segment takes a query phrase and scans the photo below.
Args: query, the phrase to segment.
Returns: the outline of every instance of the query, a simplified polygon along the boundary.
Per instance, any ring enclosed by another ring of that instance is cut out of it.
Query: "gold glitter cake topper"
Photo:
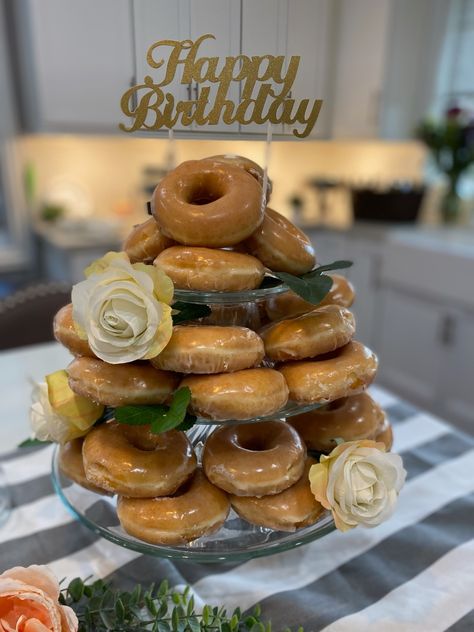
[[[293,128],[292,132],[296,137],[303,138],[309,135],[317,120],[323,100],[306,98],[296,101],[291,95],[291,90],[296,77],[300,61],[300,56],[292,56],[285,71],[285,57],[268,55],[250,57],[242,54],[234,57],[198,57],[199,47],[205,39],[216,39],[212,34],[205,34],[195,40],[161,40],[151,45],[147,53],[147,64],[154,69],[164,69],[164,78],[156,83],[150,75],[145,76],[143,82],[128,89],[121,98],[121,108],[124,114],[132,120],[129,125],[122,123],[118,126],[124,131],[131,132],[140,130],[157,131],[163,128],[171,129],[178,124],[185,127],[195,124],[199,126],[216,125],[221,121],[228,125],[237,122],[242,125],[272,123],[270,124],[302,125],[303,129]],[[189,85],[193,83],[204,85],[193,101],[188,90],[189,100],[179,100],[165,88],[176,81],[179,65],[182,71],[180,83]],[[241,98],[237,104],[227,97],[233,81],[241,84]],[[162,51],[168,51],[167,59]]]

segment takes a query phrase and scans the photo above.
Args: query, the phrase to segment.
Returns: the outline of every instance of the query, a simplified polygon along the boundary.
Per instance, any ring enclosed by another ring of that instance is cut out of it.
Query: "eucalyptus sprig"
[[[128,425],[151,425],[151,432],[156,434],[168,431],[172,429],[183,430],[187,430],[193,426],[196,421],[196,417],[188,413],[187,409],[191,399],[191,390],[187,387],[181,387],[174,392],[170,405],[141,405],[117,407],[115,410],[115,419],[120,423]]]
[[[328,271],[348,268],[352,266],[353,262],[345,260],[339,260],[332,263],[320,266],[305,274],[298,276],[282,272],[271,272],[282,281],[294,292],[300,296],[305,300],[315,305],[319,304],[325,297],[330,290],[333,282],[330,276],[323,273]]]
[[[152,585],[144,590],[139,584],[131,592],[118,590],[102,580],[86,583],[77,577],[61,592],[60,603],[69,606],[75,611],[79,621],[79,632],[203,632],[272,632],[271,622],[262,622],[260,608],[256,607],[252,614],[243,614],[238,607],[230,614],[222,607],[213,607],[207,604],[198,612],[195,607],[194,599],[188,586],[181,592],[171,589],[166,579],[158,586]],[[303,628],[298,628],[298,632],[303,632]]]

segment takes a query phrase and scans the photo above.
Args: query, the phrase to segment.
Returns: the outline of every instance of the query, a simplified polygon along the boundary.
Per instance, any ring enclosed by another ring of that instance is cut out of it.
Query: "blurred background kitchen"
[[[154,71],[146,65],[146,49],[156,40],[195,38],[205,33],[216,33],[218,39],[202,49],[205,55],[269,54],[302,55],[292,97],[324,98],[323,110],[310,138],[300,141],[282,126],[274,128],[269,171],[275,186],[271,205],[303,227],[314,241],[320,263],[345,258],[357,262],[348,274],[357,288],[358,337],[381,355],[380,383],[471,432],[474,428],[474,77],[474,0],[113,0],[0,0],[0,348],[6,349],[51,338],[51,314],[66,301],[71,284],[81,279],[84,267],[107,250],[117,249],[129,227],[146,219],[146,203],[159,178],[177,161],[224,153],[243,154],[262,164],[265,155],[264,130],[255,125],[176,130],[174,143],[168,140],[167,133],[136,136],[119,132],[120,98],[124,91]],[[181,99],[198,91],[200,86],[175,84],[169,89]],[[238,84],[233,99],[239,99]]]

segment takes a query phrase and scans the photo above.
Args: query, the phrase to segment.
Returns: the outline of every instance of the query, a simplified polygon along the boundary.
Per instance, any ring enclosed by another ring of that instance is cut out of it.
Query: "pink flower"
[[[32,565],[26,568],[22,567],[15,567],[0,574],[0,632],[77,632],[78,622],[76,615],[70,607],[60,605],[58,600],[60,590],[58,581],[52,572],[45,566]]]

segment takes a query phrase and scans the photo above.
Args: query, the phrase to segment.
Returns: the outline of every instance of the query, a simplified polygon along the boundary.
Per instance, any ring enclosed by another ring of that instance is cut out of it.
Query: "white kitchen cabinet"
[[[242,54],[247,56],[286,55],[288,19],[288,6],[289,0],[242,0],[242,22],[241,26],[242,32]],[[243,133],[249,133],[266,134],[266,124],[262,125],[251,123],[240,127]],[[272,125],[272,134],[284,134],[283,124]],[[269,81],[265,81],[273,86],[277,95],[281,92],[281,84]],[[255,89],[251,96],[256,97]],[[261,84],[257,83],[256,91]]]
[[[217,39],[204,41],[197,56],[220,57],[222,66],[228,56],[249,55],[301,55],[299,71],[291,93],[297,103],[304,98],[325,100],[322,112],[313,132],[313,136],[325,136],[331,105],[327,98],[330,60],[328,54],[331,38],[330,24],[333,13],[331,0],[175,0],[100,0],[19,0],[13,3],[21,72],[20,80],[24,117],[29,130],[64,132],[118,132],[118,123],[128,123],[120,105],[121,97],[130,86],[142,82],[147,74],[157,81],[163,76],[164,67],[154,69],[148,65],[146,56],[150,45],[162,39],[180,40],[197,38],[210,32]],[[177,123],[176,130],[222,133],[266,134],[266,125],[220,124],[184,128]],[[193,81],[189,86],[181,83],[181,64],[176,77],[166,90],[178,101],[194,99],[204,87]],[[242,86],[233,81],[227,99],[239,104]],[[289,134],[292,139],[294,124],[285,128],[282,124],[273,126],[273,135]],[[211,100],[217,89],[217,84],[207,84],[211,89]],[[149,111],[147,124],[152,123],[155,115]],[[281,84],[275,84],[275,93],[281,92]],[[169,51],[163,50],[165,60]]]
[[[330,109],[332,119],[330,129],[331,136],[338,138],[374,138],[379,137],[393,139],[412,138],[417,124],[428,112],[436,99],[437,79],[442,71],[442,53],[449,12],[454,3],[443,0],[335,0],[336,18],[335,63],[330,67],[334,80]],[[446,74],[453,72],[450,66]]]
[[[362,342],[377,351],[375,336],[376,324],[378,319],[377,304],[378,272],[380,268],[380,255],[372,251],[365,241],[348,241],[343,258],[353,261],[354,265],[345,271],[338,271],[338,273],[344,272],[356,289],[356,299],[351,309],[355,315],[356,323],[356,339]]]
[[[329,105],[332,116],[332,137],[377,137],[379,132],[380,103],[382,95],[390,12],[390,0],[340,0],[337,19],[336,52],[336,60],[331,69],[334,81],[332,101]]]
[[[474,313],[466,313],[452,310],[445,315],[444,330],[444,344],[446,352],[440,367],[441,375],[441,392],[443,416],[456,422],[468,432],[474,433]]]
[[[133,0],[133,21],[137,83],[142,82],[144,77],[150,75],[156,83],[163,82],[166,70],[166,63],[159,68],[152,68],[147,61],[147,53],[151,45],[161,40],[196,40],[206,34],[214,34],[216,39],[205,39],[198,49],[198,57],[220,57],[223,65],[227,56],[236,56],[240,54],[240,5],[230,0],[201,0],[194,2],[187,0],[177,0],[171,3],[167,0]],[[170,93],[176,102],[197,99],[203,86],[196,81],[183,84],[181,80],[183,65],[179,64],[173,81],[162,88],[165,93]],[[174,127],[174,131],[197,130],[204,132],[238,132],[238,122],[228,126],[221,122],[217,125],[197,127],[194,123],[190,126],[183,126],[178,122]],[[154,49],[152,55],[156,63],[163,58],[167,60],[171,50],[171,46],[162,46]],[[239,97],[239,84],[233,83],[227,97],[238,105]],[[213,99],[219,85],[214,83],[211,87],[210,98]],[[153,124],[155,114],[149,113],[147,120],[148,124]]]
[[[381,382],[419,405],[425,405],[431,408],[439,399],[439,389],[441,381],[440,368],[443,361],[444,349],[441,340],[444,325],[443,314],[437,305],[409,294],[390,288],[385,288],[380,290],[378,299],[380,303],[380,317],[376,347],[380,362],[379,374]]]
[[[190,26],[191,38],[194,42],[200,35],[211,34],[217,38],[204,40],[199,49],[199,57],[220,57],[219,69],[224,65],[226,57],[237,57],[240,53],[240,38],[241,34],[240,13],[240,3],[233,0],[199,0],[199,2],[190,1]],[[238,122],[227,125],[221,121],[216,125],[211,125],[199,127],[195,126],[194,129],[204,132],[219,132],[236,133],[240,130]],[[238,82],[232,82],[226,97],[237,106],[240,99],[240,86]],[[210,101],[213,102],[220,84],[209,84],[210,90]],[[203,86],[196,83],[193,87],[193,98],[197,97]]]
[[[324,99],[323,108],[313,129],[308,138],[316,138],[327,137],[330,113],[328,101],[330,88],[330,52],[334,12],[330,0],[255,0],[242,0],[242,55],[281,55],[287,58],[286,70],[291,56],[300,56],[300,61],[297,75],[288,98],[295,99],[293,114],[302,99],[309,99],[308,113],[315,99]],[[294,139],[293,129],[304,130],[305,124],[272,125],[272,134],[277,135],[283,134]],[[266,125],[252,124],[241,126],[242,133],[251,133],[266,134]],[[281,92],[281,84],[274,83],[274,89],[277,95]]]
[[[331,54],[335,26],[333,4],[328,0],[289,0],[287,23],[287,31],[286,54],[289,58],[294,55],[301,57],[297,76],[290,95],[298,102],[303,99],[309,98],[310,102],[319,99],[323,99],[323,105],[315,125],[308,138],[326,138],[329,132],[329,127],[331,100],[331,84],[330,80]],[[305,126],[301,124],[284,125],[284,133],[292,136],[295,126],[300,132]]]
[[[120,97],[130,85],[133,75],[132,34],[130,27],[130,9],[128,0],[80,0],[19,0],[14,4],[20,44],[19,51],[23,77],[22,85],[26,118],[31,128],[43,131],[116,131],[123,117],[120,107]]]
[[[179,41],[189,39],[190,35],[189,16],[190,18],[189,1],[177,0],[173,2],[166,0],[135,0],[132,5],[133,13],[133,30],[134,56],[136,68],[134,75],[134,84],[143,83],[145,76],[151,76],[156,84],[161,83],[165,78],[167,65],[163,64],[158,68],[151,67],[147,61],[147,55],[151,46],[161,40],[175,40]],[[162,88],[165,93],[170,93],[176,101],[186,100],[191,97],[191,84],[185,85],[180,82],[180,71],[178,70],[170,83]],[[162,58],[167,59],[172,50],[168,45],[151,51],[152,59],[158,63]],[[147,116],[147,124],[153,125],[155,116],[150,112]],[[173,129],[181,130],[186,128],[178,124]]]

